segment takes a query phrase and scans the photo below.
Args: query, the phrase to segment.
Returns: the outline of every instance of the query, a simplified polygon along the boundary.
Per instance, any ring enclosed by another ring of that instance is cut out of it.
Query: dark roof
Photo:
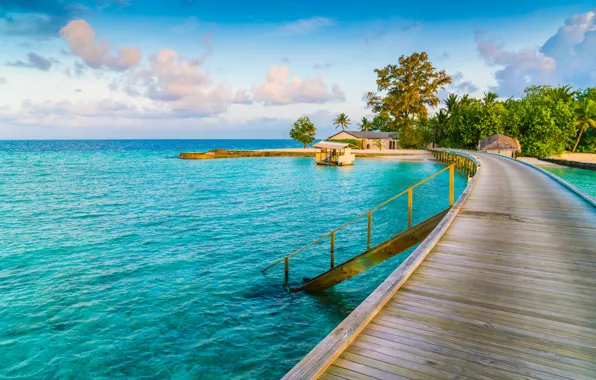
[[[344,130],[333,135],[328,139],[331,139],[341,132],[345,132],[357,138],[362,139],[396,139],[399,137],[399,133],[395,132],[370,132],[356,131],[352,131]]]
[[[510,150],[521,151],[521,146],[518,140],[510,137],[499,134],[496,134],[479,140],[478,146],[478,150]]]

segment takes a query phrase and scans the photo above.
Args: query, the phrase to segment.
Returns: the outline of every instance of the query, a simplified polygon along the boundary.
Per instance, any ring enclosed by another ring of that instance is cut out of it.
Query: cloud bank
[[[272,66],[269,71],[265,82],[253,87],[253,97],[254,101],[261,102],[267,105],[283,105],[295,103],[315,103],[320,104],[335,101],[345,101],[345,96],[338,84],[333,84],[329,87],[326,83],[321,75],[314,78],[301,79],[296,75],[289,81],[289,67],[285,66]]]
[[[568,84],[578,87],[583,87],[596,85],[596,13],[592,11],[584,14],[575,15],[567,19],[562,27],[539,48],[516,51],[507,50],[505,46],[483,39],[480,33],[476,34],[477,49],[480,55],[489,66],[499,67],[494,76],[498,85],[490,89],[504,96],[518,96],[522,94],[525,87],[531,84],[549,85]]]

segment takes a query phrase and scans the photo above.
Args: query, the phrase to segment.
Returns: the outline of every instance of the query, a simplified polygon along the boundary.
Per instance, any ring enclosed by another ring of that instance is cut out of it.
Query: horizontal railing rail
[[[412,186],[370,209],[351,220],[327,233],[319,237],[302,247],[272,263],[260,271],[263,273],[281,263],[284,262],[285,281],[288,282],[289,276],[289,259],[293,256],[320,242],[328,237],[330,238],[330,267],[334,269],[335,263],[335,234],[339,231],[359,220],[367,216],[367,250],[371,248],[372,236],[372,213],[382,207],[406,194],[408,195],[408,228],[412,228],[413,214],[413,190],[444,172],[449,171],[449,207],[453,206],[454,202],[454,174],[455,170],[460,170],[468,173],[468,175],[473,176],[472,172],[475,173],[477,164],[471,161],[473,159],[466,155],[457,155],[451,164],[443,169],[433,174]],[[432,152],[439,161],[448,161],[448,152],[437,151]],[[454,151],[452,154],[456,155]]]

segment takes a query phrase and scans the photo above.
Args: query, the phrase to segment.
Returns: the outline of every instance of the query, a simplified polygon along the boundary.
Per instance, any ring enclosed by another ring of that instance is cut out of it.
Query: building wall
[[[375,143],[373,139],[359,139],[349,134],[342,131],[335,136],[329,140],[339,140],[350,139],[361,140],[363,149],[379,150]],[[390,150],[390,141],[395,141],[395,149],[400,149],[397,140],[393,139],[381,139],[383,144],[382,150]]]
[[[363,139],[363,149],[379,150],[376,144],[375,143],[374,139]],[[382,143],[382,150],[390,150],[390,141],[395,141],[395,146],[392,150],[396,149],[400,149],[399,145],[397,140],[391,139],[381,139]]]
[[[359,140],[359,139],[349,134],[342,131],[343,132],[341,132],[335,136],[333,136],[333,139],[354,139]]]

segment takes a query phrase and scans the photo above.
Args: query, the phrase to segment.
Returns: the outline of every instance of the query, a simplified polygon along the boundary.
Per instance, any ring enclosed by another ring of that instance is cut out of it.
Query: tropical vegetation
[[[561,154],[564,150],[596,153],[596,88],[576,89],[566,85],[557,87],[545,86],[528,86],[520,98],[501,99],[496,92],[488,92],[480,99],[464,94],[448,93],[441,100],[437,94],[452,82],[444,71],[438,71],[428,60],[425,52],[400,57],[398,64],[375,70],[377,77],[377,91],[368,93],[368,105],[374,113],[372,121],[360,122],[360,130],[391,131],[400,132],[400,146],[404,148],[422,148],[433,142],[438,146],[453,148],[475,149],[479,139],[498,133],[517,138],[522,145],[522,155],[541,157]]]
[[[290,137],[295,140],[303,144],[305,149],[315,140],[316,134],[316,129],[309,117],[302,117],[297,119],[292,128],[290,132]]]

